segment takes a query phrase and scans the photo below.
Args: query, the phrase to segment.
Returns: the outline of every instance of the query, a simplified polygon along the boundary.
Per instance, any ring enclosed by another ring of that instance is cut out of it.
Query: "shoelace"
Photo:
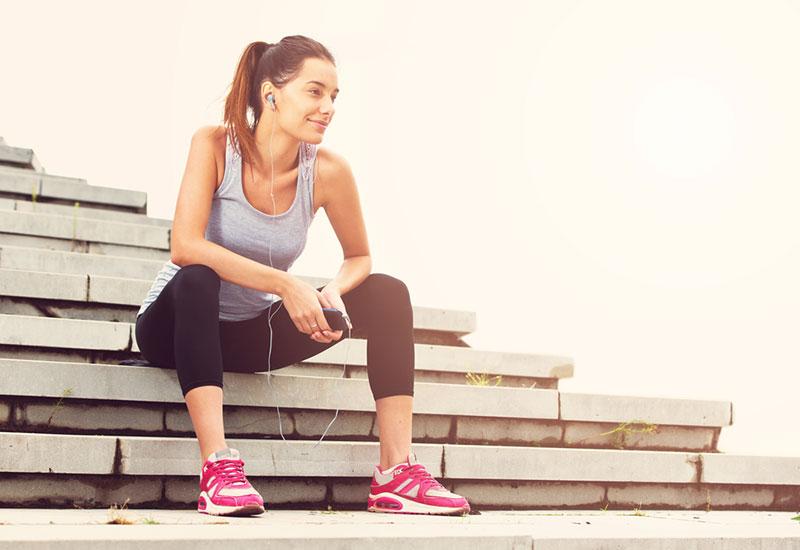
[[[402,470],[407,472],[413,478],[419,481],[420,489],[423,495],[429,488],[444,488],[426,469],[424,465],[420,464],[414,464],[414,465],[402,467]]]
[[[213,473],[222,485],[222,487],[237,483],[246,483],[246,477],[243,470],[244,461],[240,459],[220,459],[210,464],[209,468]]]

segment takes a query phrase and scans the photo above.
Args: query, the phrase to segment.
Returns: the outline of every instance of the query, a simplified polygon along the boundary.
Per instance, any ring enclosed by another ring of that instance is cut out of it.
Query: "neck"
[[[255,131],[255,139],[258,152],[258,158],[254,160],[255,169],[269,175],[273,169],[276,178],[283,174],[290,172],[297,167],[299,160],[299,149],[300,141],[283,130],[276,124],[275,113],[270,111],[262,114]]]

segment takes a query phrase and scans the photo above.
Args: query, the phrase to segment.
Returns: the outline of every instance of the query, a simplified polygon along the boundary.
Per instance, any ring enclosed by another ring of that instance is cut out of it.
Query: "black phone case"
[[[344,331],[348,330],[348,326],[346,320],[345,320],[341,311],[337,309],[333,308],[322,308],[324,314],[327,321],[329,325],[333,331],[344,330]]]

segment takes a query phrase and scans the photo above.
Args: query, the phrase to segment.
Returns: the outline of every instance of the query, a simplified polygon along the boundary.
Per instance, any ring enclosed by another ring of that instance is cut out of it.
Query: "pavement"
[[[673,549],[677,550],[726,549],[783,549],[800,550],[800,516],[792,512],[640,510],[583,511],[579,510],[485,511],[462,516],[399,515],[361,511],[271,510],[257,516],[243,517],[220,517],[197,513],[193,510],[133,509],[70,509],[0,508],[0,550],[42,548],[77,549],[112,548],[116,550],[159,548],[200,550],[206,548],[221,550],[258,547],[349,549],[362,548],[407,549],[436,548],[455,543],[461,548],[504,548],[546,550],[623,549]]]

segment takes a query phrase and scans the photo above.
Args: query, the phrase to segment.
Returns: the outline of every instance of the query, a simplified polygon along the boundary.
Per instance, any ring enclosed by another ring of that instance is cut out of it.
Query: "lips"
[[[312,122],[320,125],[324,127],[327,127],[328,124],[324,122],[308,119]]]

